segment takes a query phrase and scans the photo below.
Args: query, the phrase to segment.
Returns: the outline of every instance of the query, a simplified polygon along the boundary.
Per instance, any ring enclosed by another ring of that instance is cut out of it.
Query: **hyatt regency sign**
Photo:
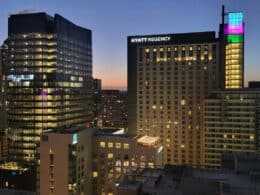
[[[167,36],[161,36],[157,37],[145,37],[131,38],[131,43],[139,43],[154,42],[166,42],[171,40],[171,37]]]

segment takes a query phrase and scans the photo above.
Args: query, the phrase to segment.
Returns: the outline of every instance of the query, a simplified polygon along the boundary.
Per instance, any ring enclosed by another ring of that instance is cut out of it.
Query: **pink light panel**
[[[244,28],[243,24],[238,26],[233,26],[226,24],[228,25],[225,25],[224,33],[227,34],[244,34]]]

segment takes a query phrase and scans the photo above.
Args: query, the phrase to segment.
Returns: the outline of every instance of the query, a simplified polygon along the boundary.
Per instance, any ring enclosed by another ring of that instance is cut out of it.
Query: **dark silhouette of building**
[[[7,106],[6,97],[6,84],[5,79],[6,81],[5,72],[5,68],[4,64],[6,63],[7,57],[7,45],[4,43],[0,48],[0,159],[2,159],[6,157],[7,155],[7,136],[6,132],[7,128],[7,121],[6,104]]]
[[[99,119],[99,115],[101,111],[102,107],[101,96],[102,98],[102,80],[100,79],[93,79],[93,99],[94,109],[93,107],[94,115],[94,126],[99,126],[100,121]]]

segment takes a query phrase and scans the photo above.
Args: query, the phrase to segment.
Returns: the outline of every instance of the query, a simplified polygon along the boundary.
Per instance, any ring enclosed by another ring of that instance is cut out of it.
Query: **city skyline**
[[[71,195],[82,194],[110,195],[133,194],[197,194],[256,194],[260,191],[259,182],[254,181],[260,177],[260,85],[258,59],[260,26],[257,22],[260,17],[260,2],[253,0],[248,3],[231,0],[210,1],[198,0],[122,1],[101,2],[58,0],[13,0],[4,4],[0,2],[3,8],[0,19],[0,162],[0,194],[17,193],[36,195],[55,194]]]
[[[226,5],[226,11],[243,11],[245,14],[246,32],[245,43],[245,84],[249,80],[258,80],[257,74],[260,69],[257,66],[257,52],[260,48],[260,46],[255,44],[260,41],[259,33],[260,29],[260,24],[255,23],[260,16],[260,2],[255,0],[248,2],[225,1],[213,2],[209,2],[204,0],[196,1],[187,0],[180,2],[163,0],[165,1],[151,2],[146,0],[141,2],[134,1],[124,2],[118,1],[97,3],[80,1],[76,4],[70,3],[63,4],[63,6],[59,6],[59,2],[47,1],[42,2],[29,0],[25,1],[15,0],[11,2],[1,2],[0,5],[5,9],[1,12],[0,23],[1,27],[0,32],[0,38],[1,44],[7,37],[7,19],[9,14],[32,9],[37,12],[45,12],[51,15],[55,13],[63,15],[71,21],[76,24],[93,30],[93,74],[95,78],[102,78],[102,83],[104,88],[121,89],[126,89],[127,83],[127,51],[126,47],[127,43],[127,36],[139,34],[157,34],[191,32],[195,32],[213,30],[218,34],[218,28],[221,21],[219,17],[222,3]],[[185,12],[181,12],[177,10],[185,10]],[[193,21],[189,18],[197,18]]]

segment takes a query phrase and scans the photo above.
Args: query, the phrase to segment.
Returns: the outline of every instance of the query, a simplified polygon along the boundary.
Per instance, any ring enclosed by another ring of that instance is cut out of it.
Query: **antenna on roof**
[[[225,12],[225,7],[226,6],[222,5],[222,24],[224,24]]]

